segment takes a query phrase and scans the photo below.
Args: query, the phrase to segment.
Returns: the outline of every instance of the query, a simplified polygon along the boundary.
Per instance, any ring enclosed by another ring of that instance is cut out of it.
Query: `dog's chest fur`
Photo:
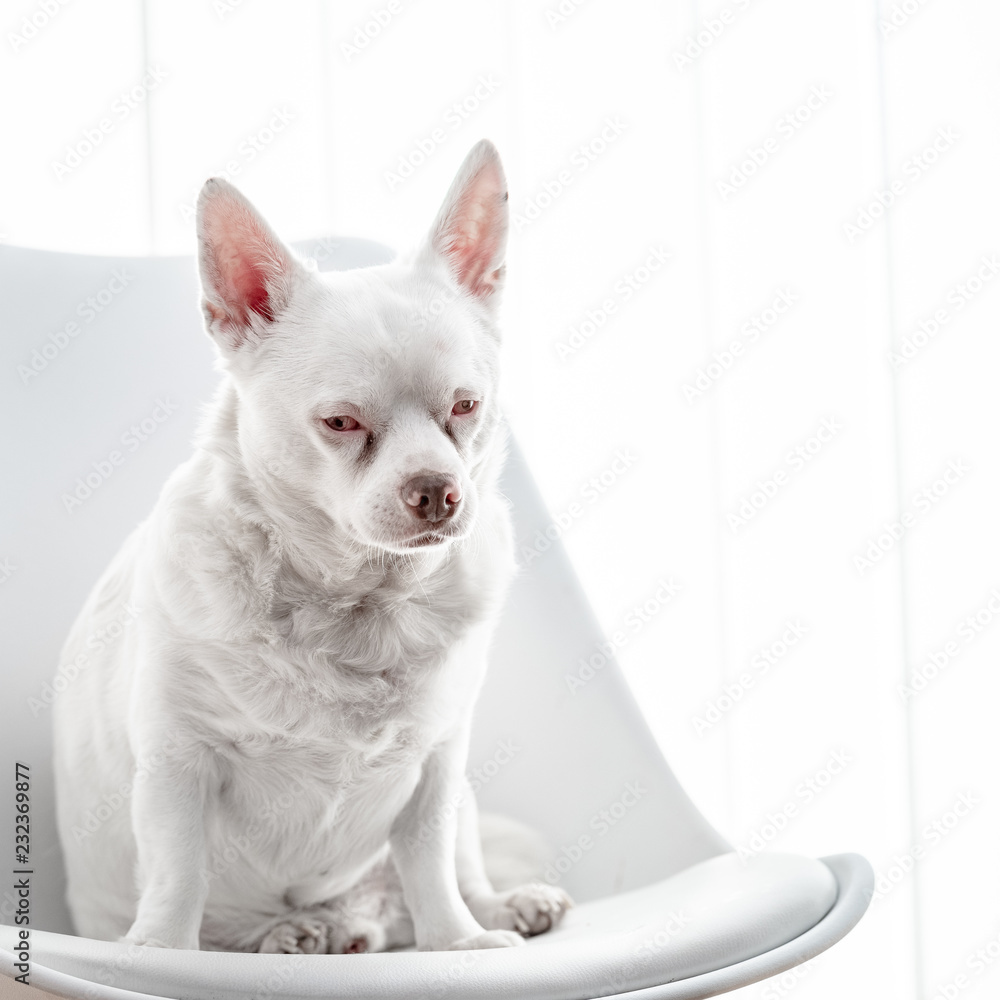
[[[190,647],[193,662],[173,690],[186,689],[185,724],[210,752],[220,792],[211,851],[217,852],[251,823],[263,831],[248,852],[286,888],[298,881],[329,893],[346,884],[384,843],[390,825],[413,791],[429,748],[465,722],[483,676],[482,626],[490,626],[507,585],[511,555],[497,522],[505,523],[506,511],[493,511],[489,546],[482,537],[466,547],[453,547],[428,574],[405,559],[351,567],[346,579],[334,574],[323,582],[300,570],[283,547],[254,529],[220,531],[205,546],[203,525],[183,519],[184,504],[175,507],[165,534],[183,554],[185,534],[203,539],[200,548],[187,550],[183,571],[161,580],[161,591],[182,617],[171,622],[177,641],[196,621],[202,624]],[[258,889],[273,888],[267,875]],[[334,882],[317,877],[328,870]]]
[[[461,707],[479,664],[455,661],[454,652],[473,626],[484,620],[492,598],[470,582],[459,559],[444,567],[439,577],[419,582],[388,572],[380,581],[345,592],[313,593],[296,577],[286,575],[265,616],[267,637],[247,641],[236,674],[236,696],[249,724],[296,734],[300,738],[343,743],[364,756],[377,756],[408,729],[424,727],[421,740],[433,740]]]

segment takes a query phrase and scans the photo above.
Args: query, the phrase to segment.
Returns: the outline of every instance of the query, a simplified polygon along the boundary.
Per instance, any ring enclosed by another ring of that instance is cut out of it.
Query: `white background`
[[[799,974],[743,990],[744,996],[879,997],[997,996],[1000,962],[978,971],[974,953],[1000,940],[996,706],[1000,567],[997,380],[1000,220],[1000,7],[985,0],[756,0],[701,4],[626,0],[517,2],[258,0],[72,0],[47,19],[41,1],[5,3],[0,16],[4,156],[0,160],[0,232],[7,243],[92,253],[192,253],[191,205],[205,176],[227,172],[289,241],[333,233],[366,236],[402,249],[420,237],[465,151],[482,135],[498,143],[508,172],[515,223],[508,265],[506,408],[603,626],[626,637],[618,654],[663,751],[700,806],[732,842],[819,855],[857,849],[871,860],[886,892],[847,940]],[[781,640],[792,622],[803,635],[764,673],[754,656]],[[945,666],[906,699],[899,689],[950,643]],[[680,594],[657,607],[659,580],[679,584]],[[780,317],[764,312],[780,293],[793,302]],[[908,340],[912,357],[895,367],[889,356]],[[125,99],[151,69],[160,82]],[[745,328],[757,317],[767,328],[752,341]],[[641,629],[629,614],[652,599]],[[908,514],[900,539],[883,533]],[[791,816],[776,836],[768,818]]]

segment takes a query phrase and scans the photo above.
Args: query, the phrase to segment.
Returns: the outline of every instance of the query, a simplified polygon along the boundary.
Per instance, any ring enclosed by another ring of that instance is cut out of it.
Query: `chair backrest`
[[[192,258],[106,258],[0,246],[0,417],[3,429],[2,488],[0,492],[0,616],[4,659],[1,740],[11,793],[15,760],[28,764],[32,778],[33,926],[69,932],[60,853],[55,831],[50,744],[53,688],[73,679],[55,680],[60,646],[91,587],[130,529],[147,514],[169,472],[189,455],[200,408],[218,381],[212,346],[201,328]],[[729,848],[682,791],[650,735],[587,605],[536,488],[515,444],[503,485],[514,506],[522,570],[515,583],[496,640],[490,671],[479,705],[470,768],[482,808],[508,814],[533,824],[554,847],[547,875],[582,900],[648,883]],[[325,269],[363,266],[389,260],[388,250],[363,240],[324,240],[298,248]],[[15,901],[9,891],[0,901],[3,922],[11,922]],[[13,844],[12,811],[6,808],[0,829]]]

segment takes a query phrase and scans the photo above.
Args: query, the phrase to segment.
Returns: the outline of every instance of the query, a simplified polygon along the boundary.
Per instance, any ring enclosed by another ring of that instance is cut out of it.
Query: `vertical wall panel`
[[[384,6],[353,0],[347,3],[328,2],[325,35],[330,114],[328,139],[333,212],[337,232],[383,240],[403,252],[424,236],[461,160],[475,142],[486,135],[504,148],[507,135],[506,109],[512,82],[508,69],[504,10],[498,5],[440,0],[412,5],[401,2],[390,17]],[[373,14],[382,9],[381,23]]]
[[[559,531],[621,661],[650,724],[681,778],[715,819],[727,815],[727,791],[722,750],[699,738],[691,724],[690,705],[700,691],[722,683],[710,415],[685,401],[678,384],[706,355],[704,215],[697,194],[700,159],[695,79],[677,73],[664,54],[688,27],[685,7],[635,0],[626,4],[583,4],[564,17],[551,16],[557,5],[520,4],[512,33],[518,80],[511,204],[514,217],[506,329],[509,342],[508,395],[511,420],[553,511],[554,529]],[[569,675],[587,674],[588,662],[566,664]]]
[[[141,5],[123,0],[99,0],[90,4],[55,5],[56,13],[49,16],[38,3],[7,3],[0,14],[0,91],[4,96],[3,198],[0,204],[0,231],[8,243],[94,253],[149,252],[149,237],[146,116],[151,91],[143,91],[146,69],[142,48]]]
[[[882,43],[886,88],[887,161],[890,175],[904,186],[884,222],[890,238],[894,322],[892,366],[898,403],[902,510],[912,518],[903,545],[906,624],[902,709],[911,713],[915,799],[912,842],[924,851],[913,873],[920,891],[921,965],[924,996],[950,989],[975,1000],[996,996],[1000,976],[988,947],[998,953],[1000,868],[996,853],[1000,806],[996,791],[996,764],[1000,751],[994,708],[1000,691],[997,669],[1000,640],[1000,535],[996,517],[1000,496],[997,454],[1000,293],[1000,197],[995,180],[1000,149],[1000,77],[995,56],[1000,19],[994,5],[981,2],[950,8],[931,4],[905,20],[897,17]]]
[[[890,682],[900,668],[898,570],[888,559],[878,573],[860,575],[853,560],[895,499],[894,432],[884,357],[887,321],[884,235],[857,244],[844,237],[843,224],[881,177],[881,147],[876,36],[868,2],[823,6],[776,2],[760,6],[728,5],[733,18],[720,29],[716,5],[700,4],[703,49],[694,68],[702,78],[706,170],[702,182],[710,226],[710,269],[713,356],[706,357],[699,405],[717,409],[719,493],[726,686],[703,694],[720,718],[705,739],[727,743],[731,817],[724,832],[750,857],[762,848],[819,854],[854,848],[876,858],[908,830],[905,734]],[[912,937],[905,912],[875,914],[859,929],[853,962],[823,961],[822,972],[795,980],[796,995],[804,998],[841,996],[862,976],[870,992],[907,996],[915,988]]]
[[[222,176],[242,189],[286,240],[324,235],[330,225],[327,166],[325,162],[323,68],[325,54],[320,43],[321,12],[318,0],[300,0],[279,4],[150,0],[148,22],[150,60],[170,72],[169,84],[154,96],[153,178],[155,236],[159,253],[194,253],[194,209],[199,190],[208,176]]]

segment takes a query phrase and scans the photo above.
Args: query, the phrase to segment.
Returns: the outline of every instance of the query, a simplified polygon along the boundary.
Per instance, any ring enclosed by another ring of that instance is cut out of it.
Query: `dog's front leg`
[[[425,762],[418,786],[393,825],[390,836],[394,860],[403,886],[404,897],[413,921],[416,944],[419,950],[454,950],[512,946],[524,943],[519,935],[506,930],[485,930],[472,915],[459,890],[456,869],[457,817],[466,788],[463,771],[467,753],[468,734],[462,733],[434,748]]]
[[[168,760],[159,766],[147,770],[144,780],[136,781],[132,801],[132,820],[138,855],[138,875],[140,895],[136,917],[125,939],[132,943],[167,948],[198,949],[200,927],[208,891],[206,838],[204,820],[206,784],[204,775],[191,760]]]
[[[537,881],[496,892],[486,873],[480,836],[477,807],[472,789],[468,788],[459,810],[456,859],[459,889],[476,920],[485,927],[491,929],[513,929],[528,937],[553,929],[561,920],[567,909],[573,906],[572,900],[561,888]]]

